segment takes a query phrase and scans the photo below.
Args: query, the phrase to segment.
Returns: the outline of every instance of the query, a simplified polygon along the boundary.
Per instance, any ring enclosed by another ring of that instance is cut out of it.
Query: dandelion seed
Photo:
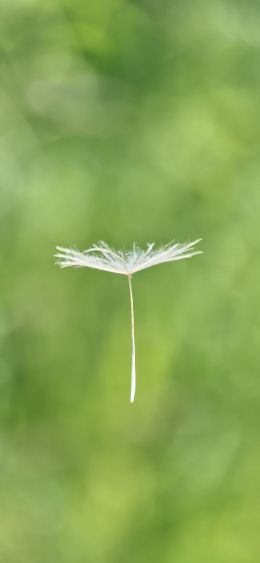
[[[82,252],[72,249],[65,248],[57,246],[58,253],[54,256],[58,259],[57,263],[61,268],[70,267],[86,267],[128,276],[130,302],[131,324],[131,338],[132,356],[131,379],[130,402],[133,402],[135,398],[136,382],[135,341],[135,331],[134,308],[132,285],[131,279],[134,274],[144,269],[163,263],[188,258],[203,252],[199,250],[194,250],[195,245],[202,239],[198,239],[192,242],[181,244],[180,243],[174,244],[172,242],[156,249],[154,243],[149,243],[144,251],[134,244],[132,250],[126,251],[112,249],[107,244],[102,241],[94,245],[90,248]]]

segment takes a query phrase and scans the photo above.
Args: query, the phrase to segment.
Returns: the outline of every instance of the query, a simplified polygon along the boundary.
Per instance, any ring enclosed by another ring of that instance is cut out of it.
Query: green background
[[[260,6],[257,1],[109,0],[1,0],[0,35],[0,352],[0,562],[9,563],[258,563],[260,559],[259,511],[260,491],[260,390],[259,367],[260,341],[260,233],[259,228],[260,182]],[[118,249],[149,242],[189,241],[202,236],[200,256],[141,272],[133,278],[136,313],[137,363],[137,392],[135,404],[129,404],[130,370],[130,328],[127,280],[123,277],[87,269],[59,270],[53,257],[56,244],[84,249],[101,238]]]

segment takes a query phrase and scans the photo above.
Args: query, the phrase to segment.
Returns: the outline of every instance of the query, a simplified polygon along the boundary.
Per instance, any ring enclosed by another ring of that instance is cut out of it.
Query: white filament
[[[135,351],[135,332],[134,311],[133,295],[132,288],[131,279],[131,275],[128,275],[129,288],[130,298],[131,320],[131,340],[132,354],[131,375],[131,385],[130,398],[130,402],[133,403],[135,398],[136,384],[136,372]]]

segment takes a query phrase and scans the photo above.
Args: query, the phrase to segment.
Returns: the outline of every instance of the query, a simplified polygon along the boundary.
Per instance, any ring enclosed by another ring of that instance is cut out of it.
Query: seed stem
[[[135,398],[136,384],[136,375],[135,354],[135,330],[134,309],[133,294],[132,289],[131,276],[129,273],[128,277],[129,287],[130,300],[131,312],[131,340],[132,356],[131,377],[131,385],[130,398],[130,402],[133,403]]]

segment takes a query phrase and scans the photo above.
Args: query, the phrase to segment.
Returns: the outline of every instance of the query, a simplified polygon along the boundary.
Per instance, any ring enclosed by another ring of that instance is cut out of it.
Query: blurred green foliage
[[[1,238],[0,319],[0,561],[4,563],[129,563],[258,563],[260,559],[259,518],[260,468],[259,431],[260,419],[259,353],[260,349],[259,219],[260,203],[259,119],[260,55],[260,4],[243,0],[175,0],[101,0],[90,2],[79,0],[2,0],[0,24],[0,234]],[[59,270],[54,263],[55,244],[84,248],[101,238],[118,248],[148,242],[186,241],[202,236],[205,255],[142,272],[134,278],[137,343],[137,399],[129,406],[130,363],[130,331],[127,280],[89,270]]]

